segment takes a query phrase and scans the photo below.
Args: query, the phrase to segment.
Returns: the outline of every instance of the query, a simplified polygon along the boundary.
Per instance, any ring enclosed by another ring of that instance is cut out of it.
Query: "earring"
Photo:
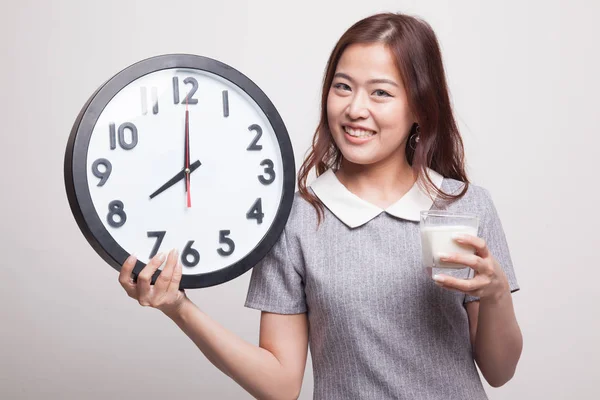
[[[409,145],[412,150],[416,150],[416,147],[419,142],[420,138],[419,136],[420,132],[420,126],[417,124],[414,134],[410,136],[409,141]]]

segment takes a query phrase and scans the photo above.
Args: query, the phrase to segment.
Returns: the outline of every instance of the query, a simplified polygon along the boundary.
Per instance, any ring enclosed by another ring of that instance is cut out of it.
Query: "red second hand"
[[[188,187],[187,196],[187,207],[190,208],[191,208],[191,198],[190,181],[190,177],[188,173],[187,178],[187,183]]]

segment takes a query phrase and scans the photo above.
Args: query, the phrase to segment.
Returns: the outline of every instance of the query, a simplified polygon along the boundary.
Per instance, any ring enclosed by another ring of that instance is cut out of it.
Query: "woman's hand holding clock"
[[[157,309],[168,315],[172,315],[178,311],[187,299],[185,292],[179,288],[182,277],[182,266],[179,257],[179,253],[175,248],[169,252],[167,257],[164,253],[160,253],[153,257],[134,280],[132,272],[136,263],[136,258],[133,254],[125,261],[121,268],[119,276],[119,281],[122,286],[130,297],[138,301],[140,305],[152,307]],[[152,277],[156,271],[163,263],[166,258],[166,264],[153,286],[151,283]]]

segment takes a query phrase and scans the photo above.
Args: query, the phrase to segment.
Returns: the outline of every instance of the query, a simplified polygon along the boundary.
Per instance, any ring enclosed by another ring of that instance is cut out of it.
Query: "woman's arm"
[[[307,357],[308,333],[308,324],[306,314],[285,315],[262,312],[261,317],[259,346],[248,343],[216,322],[198,308],[191,301],[187,300],[176,315],[168,315],[196,345],[211,362],[256,398],[261,399],[297,399],[300,393]]]
[[[151,278],[164,260],[164,256],[158,255],[151,260],[140,273],[136,283],[130,277],[135,264],[135,258],[131,257],[123,264],[119,277],[119,281],[129,296],[137,300],[143,306],[148,306],[159,309],[176,323],[214,365],[234,380],[257,399],[295,399],[299,396],[307,357],[308,335],[307,313],[290,315],[262,313],[260,327],[260,346],[250,344],[223,327],[195,306],[179,288],[182,275],[182,268],[176,251],[172,251],[169,255],[164,268],[156,280],[155,284],[151,286]]]
[[[474,352],[474,357],[486,381],[493,387],[501,387],[513,377],[522,349],[522,335],[515,316],[510,290],[506,289],[495,298],[485,298],[478,301],[473,301],[466,304],[471,335],[471,341]]]
[[[461,244],[475,247],[474,255],[450,254],[441,257],[442,261],[470,266],[475,272],[475,276],[471,279],[459,279],[444,275],[437,275],[433,277],[437,285],[477,297],[481,300],[467,303],[467,311],[469,319],[470,335],[474,353],[474,357],[486,381],[493,387],[498,387],[503,385],[511,379],[515,372],[522,350],[522,335],[515,316],[510,289],[507,278],[502,268],[490,253],[484,240],[470,235],[465,235],[454,239]]]

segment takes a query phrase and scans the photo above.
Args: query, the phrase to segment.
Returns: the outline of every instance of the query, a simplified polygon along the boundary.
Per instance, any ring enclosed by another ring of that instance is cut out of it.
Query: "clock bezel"
[[[252,268],[268,253],[283,231],[291,210],[295,188],[295,164],[292,146],[286,127],[276,108],[264,92],[249,78],[231,66],[209,57],[189,54],[165,54],[142,60],[122,70],[100,86],[85,103],[74,123],[67,144],[64,165],[65,186],[71,210],[81,231],[94,250],[112,267],[118,271],[129,255],[106,229],[94,207],[89,189],[87,177],[87,151],[93,130],[100,115],[113,98],[125,87],[142,76],[165,69],[180,68],[196,69],[209,72],[227,80],[248,94],[258,105],[265,114],[275,133],[281,153],[283,174],[283,186],[281,199],[273,222],[262,239],[251,251],[238,261],[224,268],[206,273],[183,275],[179,289],[203,288],[225,283],[242,275]],[[146,264],[138,259],[133,273],[136,278]],[[156,271],[152,279],[153,284],[161,271]]]

